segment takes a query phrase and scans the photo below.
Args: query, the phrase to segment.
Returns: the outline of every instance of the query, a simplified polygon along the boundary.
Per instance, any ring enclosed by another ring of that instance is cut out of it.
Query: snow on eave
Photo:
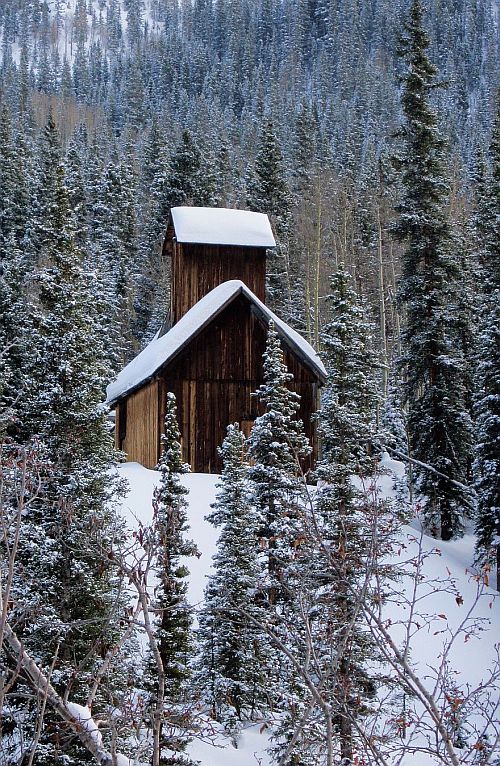
[[[276,244],[267,214],[236,209],[180,206],[171,209],[171,214],[176,240],[181,243],[192,243],[247,247],[274,248]]]
[[[152,379],[159,370],[174,359],[185,347],[194,338],[240,294],[244,295],[267,322],[273,321],[280,336],[288,348],[297,356],[324,382],[326,378],[326,372],[321,360],[309,343],[278,317],[240,280],[230,280],[216,287],[199,301],[164,335],[155,337],[141,353],[137,356],[119,373],[117,377],[107,388],[107,404],[113,406],[125,396],[130,394]]]

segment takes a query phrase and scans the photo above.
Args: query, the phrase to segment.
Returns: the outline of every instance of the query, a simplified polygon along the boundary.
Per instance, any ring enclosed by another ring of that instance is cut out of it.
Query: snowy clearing
[[[418,612],[429,616],[425,626],[416,627],[412,651],[413,664],[430,685],[443,659],[446,643],[452,633],[457,631],[472,605],[478,628],[474,635],[465,626],[447,652],[447,658],[450,683],[475,685],[484,677],[497,656],[498,647],[495,643],[500,635],[500,603],[490,587],[477,599],[478,585],[472,570],[474,539],[470,534],[459,540],[445,543],[420,534],[418,520],[403,528],[401,535],[401,545],[394,558],[400,565],[420,555],[424,579],[421,588],[421,599]],[[190,560],[189,600],[193,604],[200,604],[216,545],[218,533],[205,519],[215,496],[218,475],[188,474],[181,479],[188,490],[190,529],[189,534],[198,546],[202,556]],[[131,528],[150,523],[152,494],[160,474],[135,463],[126,463],[119,468],[121,476],[127,479],[130,489],[122,504],[122,514]],[[238,766],[269,766],[270,760],[265,750],[269,745],[269,730],[258,725],[247,727],[239,739],[237,751]],[[223,734],[217,723],[214,728],[220,733],[213,742],[192,742],[190,753],[204,766],[231,766],[236,756],[234,745]],[[385,612],[394,625],[393,635],[402,639],[413,581],[410,575],[401,587],[399,602],[387,605]],[[402,464],[387,458],[383,465],[391,471],[380,479],[380,493],[391,497],[393,480],[402,473]],[[438,762],[423,753],[414,753],[403,760],[404,765],[424,766]]]

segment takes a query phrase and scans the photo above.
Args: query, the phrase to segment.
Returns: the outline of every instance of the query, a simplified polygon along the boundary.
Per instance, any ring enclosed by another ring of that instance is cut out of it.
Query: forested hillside
[[[209,766],[222,747],[235,754],[248,726],[257,722],[268,747],[262,762],[274,766],[487,766],[498,766],[498,648],[489,626],[495,608],[492,584],[500,588],[500,203],[499,7],[491,0],[0,0],[0,766],[193,766],[200,751]],[[325,378],[313,423],[321,445],[313,471],[304,472],[312,456],[275,315],[269,313],[262,379],[252,392],[259,416],[230,425],[219,452],[224,470],[216,481],[187,473],[174,395],[165,396],[163,451],[153,478],[136,464],[117,469],[126,456],[115,450],[105,391],[115,374],[170,323],[170,271],[162,246],[171,207],[182,205],[246,208],[269,215],[278,246],[267,251],[267,304],[318,349]],[[207,511],[207,496],[213,502],[206,520],[220,532],[212,567],[203,560],[195,587],[206,586],[203,600],[193,605],[187,583],[201,553],[189,538],[188,524]],[[127,490],[135,497],[128,528],[122,515]],[[186,485],[200,489],[188,501]]]
[[[2,164],[13,163],[22,184],[17,184],[18,234],[33,220],[43,131],[50,109],[60,134],[68,184],[76,210],[79,241],[91,259],[112,250],[115,256],[103,266],[128,354],[154,332],[165,307],[165,280],[160,280],[159,249],[169,205],[184,203],[250,207],[271,213],[282,245],[277,270],[282,274],[279,301],[295,323],[317,344],[327,277],[341,260],[353,271],[358,291],[369,299],[375,321],[385,323],[384,352],[390,354],[399,330],[394,301],[398,254],[390,229],[398,189],[391,158],[398,147],[396,133],[401,115],[398,78],[404,67],[396,52],[407,7],[406,3],[305,0],[290,2],[229,0],[192,2],[127,0],[123,2],[18,2],[6,0],[0,10],[2,37]],[[432,96],[448,146],[447,169],[451,186],[450,213],[467,250],[473,250],[467,218],[472,200],[470,183],[481,153],[489,143],[498,81],[498,7],[490,0],[429,3],[424,20],[431,37],[430,58],[438,68],[441,87]],[[5,180],[2,211],[12,197]]]

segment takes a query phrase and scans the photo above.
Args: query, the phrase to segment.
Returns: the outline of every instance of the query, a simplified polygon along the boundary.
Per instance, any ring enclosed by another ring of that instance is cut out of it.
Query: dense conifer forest
[[[414,661],[411,640],[420,631],[418,590],[426,557],[422,545],[404,567],[389,563],[416,508],[425,533],[446,543],[475,532],[474,570],[479,593],[493,583],[500,549],[500,17],[495,0],[16,0],[1,0],[0,19],[0,766],[145,766],[192,766],[192,738],[212,742],[218,726],[233,746],[250,720],[270,730],[266,764],[277,766],[389,765],[419,755],[447,766],[498,764],[498,663],[477,686],[456,680],[443,649],[431,691]],[[267,254],[267,302],[320,352],[328,374],[316,421],[322,449],[314,471],[305,478],[300,468],[309,452],[275,326],[269,325],[262,386],[255,393],[262,410],[248,438],[232,424],[220,452],[224,467],[208,519],[221,535],[202,605],[189,604],[187,584],[190,562],[200,554],[189,537],[185,477],[173,394],[169,399],[151,523],[129,532],[117,508],[126,492],[104,402],[106,384],[169,322],[170,272],[162,247],[170,208],[181,205],[246,208],[269,215],[278,246]],[[398,587],[408,572],[416,572],[401,645],[396,645],[382,605],[404,602]],[[407,468],[383,498],[377,488],[388,454]],[[466,631],[476,638],[483,627],[472,612],[449,637],[449,648]],[[455,582],[434,580],[429,590],[463,600]]]

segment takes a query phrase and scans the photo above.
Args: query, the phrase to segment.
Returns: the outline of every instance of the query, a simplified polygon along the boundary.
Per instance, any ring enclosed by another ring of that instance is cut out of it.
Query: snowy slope
[[[474,614],[480,629],[476,635],[464,628],[448,652],[450,678],[458,685],[479,683],[497,655],[500,632],[500,604],[493,590],[487,588],[477,601],[477,583],[472,571],[474,539],[468,534],[461,540],[444,543],[421,534],[417,520],[411,525],[403,528],[400,547],[394,558],[401,564],[419,557],[423,560],[421,598],[418,608],[420,614],[429,616],[429,622],[417,631],[412,651],[413,664],[428,683],[433,684],[434,669],[440,665],[443,652],[450,634],[458,629],[474,603]],[[217,531],[204,519],[215,496],[217,475],[189,474],[182,479],[189,492],[190,533],[202,554],[199,559],[189,561],[191,572],[189,595],[191,603],[199,604],[202,599],[206,578],[210,571],[212,556],[216,548]],[[218,745],[196,742],[192,746],[192,753],[203,766],[232,766],[237,758],[238,766],[270,766],[266,752],[269,742],[269,732],[261,732],[259,725],[246,729],[238,744],[238,750],[220,734]],[[129,481],[130,491],[122,503],[122,513],[132,528],[150,522],[152,493],[159,474],[134,463],[128,463],[120,467],[120,474]],[[398,602],[387,607],[387,614],[394,626],[393,635],[402,640],[403,632],[399,624],[406,619],[413,580],[408,576],[401,587]],[[385,464],[393,473],[381,477],[381,494],[391,496],[394,475],[401,474],[402,464],[386,459]],[[404,758],[404,766],[426,766],[436,762],[421,753]]]
[[[47,0],[50,15],[54,23],[52,30],[51,45],[53,50],[57,49],[61,62],[65,59],[72,65],[74,61],[76,51],[75,34],[75,16],[76,0]],[[87,23],[88,33],[86,46],[87,50],[92,43],[99,42],[106,54],[107,50],[106,34],[101,32],[105,28],[108,5],[108,0],[90,0],[87,4]],[[164,33],[164,23],[159,21],[154,10],[153,0],[144,0],[144,12],[142,18],[142,23],[147,26],[149,35],[155,37]],[[127,31],[127,13],[124,0],[118,0],[121,30],[125,43]],[[12,44],[12,58],[18,66],[20,59],[20,41],[17,37]],[[59,16],[57,20],[57,9],[59,5]],[[34,47],[31,40],[29,46]]]

